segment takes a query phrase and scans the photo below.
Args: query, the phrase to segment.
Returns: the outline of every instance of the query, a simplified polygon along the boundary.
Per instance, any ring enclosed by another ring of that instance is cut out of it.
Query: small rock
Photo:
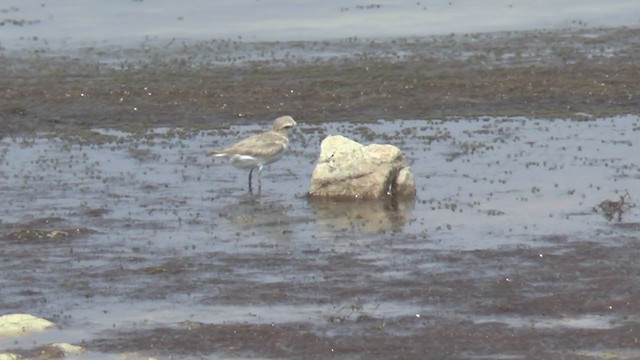
[[[580,121],[587,121],[595,119],[593,118],[595,117],[591,114],[583,112],[575,112],[572,114],[572,118],[575,120]]]
[[[17,360],[21,359],[20,355],[15,354],[11,353],[0,353],[0,360]]]
[[[404,167],[400,169],[397,175],[396,182],[396,187],[397,185],[396,191],[400,196],[415,197],[416,193],[416,187],[415,180],[411,171],[409,167]]]
[[[55,324],[47,320],[28,314],[10,314],[8,315],[0,316],[0,338],[9,337],[14,337],[43,331],[56,325]]]
[[[33,349],[29,352],[32,353],[27,357],[30,359],[36,360],[41,360],[48,359],[46,360],[59,359],[64,359],[65,355],[64,351],[56,347],[49,345],[45,345]]]
[[[400,149],[392,145],[373,144],[366,146],[342,136],[329,136],[322,141],[319,161],[314,170],[312,176],[309,195],[315,197],[353,199],[378,199],[389,195],[403,197],[414,197],[416,193],[415,181]]]
[[[67,343],[53,343],[48,346],[61,350],[64,354],[66,356],[71,356],[81,354],[85,352],[85,350],[83,347]]]

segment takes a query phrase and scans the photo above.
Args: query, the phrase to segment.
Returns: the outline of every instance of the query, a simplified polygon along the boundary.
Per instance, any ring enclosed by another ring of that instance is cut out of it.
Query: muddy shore
[[[617,28],[459,35],[379,40],[353,39],[329,42],[251,44],[232,40],[153,42],[135,48],[91,47],[55,51],[44,46],[0,54],[0,118],[0,170],[4,203],[0,208],[0,312],[29,312],[53,321],[58,327],[47,334],[0,341],[0,351],[10,351],[30,359],[57,358],[60,354],[43,355],[41,345],[60,340],[86,348],[82,359],[338,358],[343,359],[631,359],[640,357],[639,217],[636,206],[640,171],[636,155],[640,90],[640,29]],[[363,142],[391,142],[402,148],[413,165],[419,198],[405,204],[354,204],[311,203],[304,197],[320,140],[328,133],[340,133]],[[205,157],[207,150],[258,131],[282,114],[291,114],[299,123],[290,154],[264,172],[262,193],[248,193],[244,186],[246,173]],[[605,218],[593,208],[603,199],[618,200],[626,191],[631,195],[622,220]]]
[[[130,131],[162,126],[207,129],[223,122],[268,120],[285,112],[306,123],[334,121],[362,121],[489,116],[519,116],[569,118],[588,114],[595,117],[637,113],[640,103],[640,88],[637,84],[640,71],[640,29],[619,28],[457,35],[379,40],[351,39],[330,42],[252,43],[231,40],[151,42],[131,49],[88,47],[63,51],[40,46],[30,50],[1,53],[0,64],[4,70],[0,82],[3,124],[2,134],[37,130],[76,131],[92,127],[110,127]]]

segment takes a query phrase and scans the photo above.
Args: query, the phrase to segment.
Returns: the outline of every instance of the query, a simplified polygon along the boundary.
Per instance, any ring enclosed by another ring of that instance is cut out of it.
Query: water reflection
[[[278,238],[289,238],[292,233],[292,224],[289,213],[291,206],[284,204],[281,199],[264,195],[261,193],[248,193],[237,196],[236,201],[230,202],[220,210],[219,216],[228,220],[235,227],[239,230],[251,229],[266,234],[277,235]]]
[[[316,218],[316,223],[337,229],[352,230],[359,230],[364,232],[397,231],[401,231],[406,223],[411,217],[411,213],[415,205],[415,199],[403,199],[389,198],[389,199],[366,201],[337,201],[322,199],[310,199],[309,203],[312,211]]]

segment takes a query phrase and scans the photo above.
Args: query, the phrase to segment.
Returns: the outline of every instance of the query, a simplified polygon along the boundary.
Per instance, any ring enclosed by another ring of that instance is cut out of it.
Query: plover
[[[282,158],[287,149],[289,144],[288,133],[290,129],[297,125],[292,116],[283,116],[274,120],[272,130],[246,138],[226,148],[208,153],[209,156],[228,158],[232,166],[243,169],[249,168],[249,190],[252,190],[252,173],[254,169],[258,169],[258,182],[260,187],[260,174],[264,165],[270,164]]]

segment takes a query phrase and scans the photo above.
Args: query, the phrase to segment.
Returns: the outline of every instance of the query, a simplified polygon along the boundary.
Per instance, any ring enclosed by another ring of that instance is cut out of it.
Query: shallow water
[[[245,41],[264,41],[321,40],[361,37],[371,38],[417,36],[440,34],[527,30],[544,28],[640,26],[640,8],[634,0],[613,0],[605,2],[593,0],[534,1],[515,0],[506,2],[501,0],[479,1],[466,0],[406,1],[382,1],[365,4],[358,0],[306,1],[192,1],[185,3],[164,0],[158,1],[122,1],[116,4],[106,1],[78,2],[70,0],[28,2],[9,0],[0,5],[3,24],[0,40],[2,47],[11,49],[45,45],[57,48],[114,44],[129,46],[150,39],[168,40],[173,38],[197,40],[220,39],[241,39]]]
[[[538,312],[537,307],[553,309],[543,299],[563,293],[578,295],[603,280],[599,266],[629,266],[615,255],[636,238],[640,215],[634,206],[624,211],[622,223],[609,222],[592,209],[605,199],[616,200],[627,191],[633,204],[639,193],[640,168],[636,154],[640,117],[626,116],[584,122],[517,118],[487,118],[445,121],[401,120],[369,124],[331,123],[321,127],[301,124],[292,138],[292,153],[263,171],[260,192],[248,193],[246,172],[205,156],[207,151],[261,130],[262,126],[231,126],[225,129],[193,133],[176,129],[157,129],[142,136],[95,128],[96,132],[112,137],[110,142],[83,145],[47,135],[5,138],[0,143],[0,174],[5,201],[0,206],[3,234],[26,229],[56,229],[89,228],[97,233],[27,242],[5,239],[0,252],[0,288],[4,289],[0,307],[3,312],[29,312],[58,322],[59,330],[0,342],[0,348],[25,348],[54,341],[74,343],[108,339],[119,331],[177,328],[183,320],[209,324],[311,324],[317,333],[341,331],[328,325],[365,315],[377,319],[426,319],[436,323],[454,318],[477,324],[495,323],[521,328],[612,329],[630,320],[618,303],[628,295],[625,289],[607,290],[611,298],[595,308],[579,305],[570,318],[562,315],[574,307]],[[392,143],[403,149],[417,182],[418,199],[400,204],[309,202],[305,196],[321,140],[328,134],[341,134],[365,143]],[[502,295],[482,294],[487,288],[523,297],[512,304],[539,299],[530,309],[501,313]],[[541,270],[576,278],[557,293],[558,280]],[[425,288],[444,299],[456,292],[455,299],[435,301]]]

